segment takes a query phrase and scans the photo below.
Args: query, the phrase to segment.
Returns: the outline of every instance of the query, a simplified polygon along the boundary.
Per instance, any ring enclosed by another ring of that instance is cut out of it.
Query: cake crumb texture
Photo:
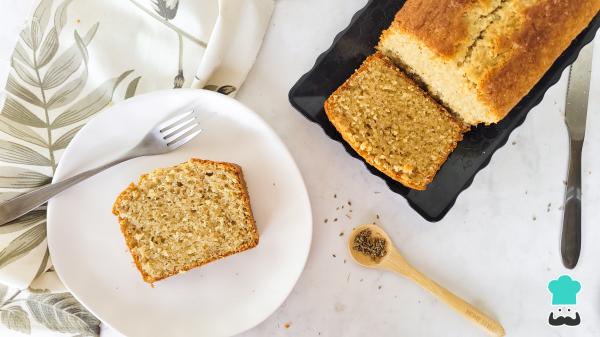
[[[464,125],[430,97],[413,81],[402,72],[385,56],[377,53],[366,59],[358,70],[325,101],[325,111],[330,121],[354,150],[370,164],[392,178],[413,189],[424,190],[433,179],[436,173],[462,138]]]
[[[132,184],[119,195],[113,206],[113,213],[117,215],[123,235],[136,265],[143,277],[144,281],[151,283],[229,255],[255,247],[258,243],[258,233],[253,216],[241,168],[235,164],[209,161],[193,158],[186,162],[169,168],[160,168],[141,176],[137,184]]]

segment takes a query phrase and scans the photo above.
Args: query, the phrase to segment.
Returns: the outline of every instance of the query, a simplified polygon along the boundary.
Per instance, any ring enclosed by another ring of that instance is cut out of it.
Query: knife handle
[[[567,269],[573,269],[576,265],[580,256],[581,244],[581,200],[582,196],[581,189],[581,163],[583,140],[570,140],[570,157],[568,171],[568,177],[566,187],[564,206],[563,222],[561,244],[561,252],[563,264]]]

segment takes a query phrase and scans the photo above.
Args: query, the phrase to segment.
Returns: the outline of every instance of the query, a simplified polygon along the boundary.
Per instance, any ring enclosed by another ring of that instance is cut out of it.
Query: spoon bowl
[[[348,241],[348,248],[351,256],[354,261],[360,265],[364,267],[371,268],[380,268],[385,259],[389,257],[391,252],[396,250],[393,246],[389,237],[385,231],[378,226],[371,224],[363,224],[353,229]],[[382,238],[385,240],[386,250],[386,254],[381,258],[377,260],[365,254],[354,249],[354,242],[357,235],[364,230],[370,230],[373,236]]]

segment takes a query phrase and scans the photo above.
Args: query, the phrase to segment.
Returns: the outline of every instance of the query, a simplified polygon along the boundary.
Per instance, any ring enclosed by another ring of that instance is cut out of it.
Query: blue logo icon
[[[576,294],[581,290],[581,285],[578,281],[574,280],[568,275],[562,275],[556,280],[549,281],[548,288],[552,295],[552,305],[576,305]]]
[[[550,314],[548,321],[550,325],[555,326],[567,325],[568,326],[576,326],[580,324],[581,319],[579,313],[574,310],[572,306],[576,305],[577,294],[581,289],[581,284],[567,275],[561,275],[558,279],[550,281],[548,285],[548,288],[552,295],[552,305],[556,307]]]

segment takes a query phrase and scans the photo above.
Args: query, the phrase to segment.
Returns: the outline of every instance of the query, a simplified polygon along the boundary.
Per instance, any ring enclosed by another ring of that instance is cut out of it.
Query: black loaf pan
[[[441,220],[454,204],[459,194],[471,185],[475,175],[488,164],[495,151],[505,145],[511,132],[523,123],[529,111],[540,103],[546,91],[559,80],[562,73],[577,57],[582,47],[592,41],[600,25],[600,14],[597,14],[590,24],[569,46],[527,96],[522,99],[500,123],[489,126],[479,126],[468,132],[440,170],[426,191],[419,191],[410,189],[393,180],[365,162],[343,139],[326,117],[323,104],[327,97],[349,77],[365,58],[373,53],[381,32],[387,28],[405,1],[393,0],[371,0],[359,11],[353,17],[348,27],[336,36],[331,47],[318,57],[313,68],[301,77],[289,92],[289,99],[292,105],[307,118],[313,122],[319,124],[327,135],[342,144],[350,155],[362,161],[370,172],[384,180],[391,190],[404,196],[412,208],[427,220],[432,222]]]

